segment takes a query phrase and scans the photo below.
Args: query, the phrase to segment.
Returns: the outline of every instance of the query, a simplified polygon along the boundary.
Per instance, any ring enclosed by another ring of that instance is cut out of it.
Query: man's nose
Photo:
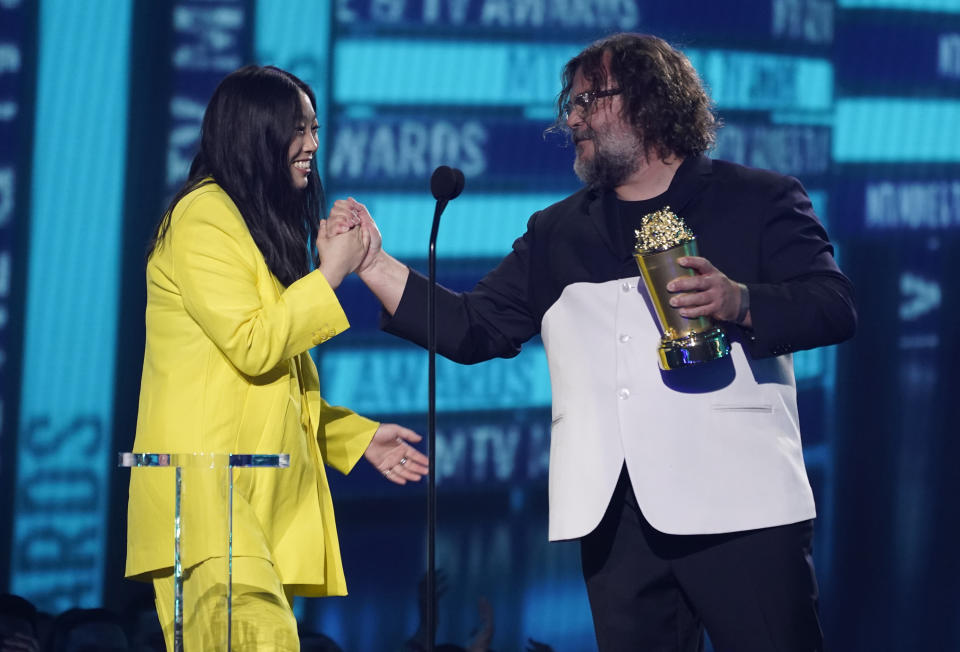
[[[574,129],[578,126],[583,124],[583,112],[579,107],[573,106],[568,112],[566,116],[566,123],[570,129]]]

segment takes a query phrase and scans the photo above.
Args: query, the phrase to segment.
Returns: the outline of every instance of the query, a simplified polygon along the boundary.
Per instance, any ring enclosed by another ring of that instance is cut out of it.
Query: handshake
[[[365,206],[352,198],[336,200],[327,219],[321,220],[317,229],[316,243],[319,259],[319,270],[333,288],[337,288],[346,276],[355,272],[359,274],[374,267],[381,252],[382,242],[380,232]]]
[[[397,307],[409,274],[409,268],[382,251],[382,239],[378,228],[364,205],[350,197],[345,200],[336,200],[327,219],[319,222],[316,240],[319,259],[318,268],[333,288],[337,287],[348,274],[356,272],[381,302],[386,310],[392,315]],[[430,181],[431,192],[437,201],[431,238],[431,246],[436,234],[439,217],[447,202],[459,196],[465,185],[464,176],[460,170],[443,165],[435,170]]]

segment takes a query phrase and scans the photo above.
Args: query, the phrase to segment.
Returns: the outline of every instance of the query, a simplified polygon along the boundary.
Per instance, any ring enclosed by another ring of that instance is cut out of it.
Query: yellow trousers
[[[260,651],[299,652],[300,648],[296,622],[292,609],[293,593],[283,586],[272,564],[267,560],[255,557],[234,557],[233,562],[231,651]],[[226,558],[212,558],[187,570],[184,575],[183,603],[184,625],[184,652],[197,652],[211,650],[226,650]],[[173,571],[169,571],[153,579],[157,610],[168,651],[173,651],[174,593]]]

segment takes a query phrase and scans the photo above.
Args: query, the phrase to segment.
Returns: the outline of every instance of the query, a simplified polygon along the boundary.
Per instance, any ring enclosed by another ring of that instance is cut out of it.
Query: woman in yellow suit
[[[334,291],[346,275],[361,266],[369,244],[362,228],[327,237],[325,220],[321,220],[322,188],[312,160],[317,149],[315,99],[309,87],[290,73],[271,67],[248,66],[227,76],[214,92],[203,119],[200,146],[187,180],[159,224],[147,262],[146,344],[134,451],[162,453],[290,453],[290,468],[235,470],[232,621],[234,649],[299,650],[292,595],[344,595],[346,591],[325,464],[347,473],[362,455],[393,482],[417,481],[426,471],[427,458],[409,444],[421,436],[394,424],[378,424],[341,407],[330,406],[320,397],[318,374],[308,350],[349,328]],[[188,484],[183,510],[185,589],[185,649],[209,650],[222,633],[222,605],[215,600],[224,583],[223,514],[216,484]],[[131,473],[126,576],[152,581],[168,648],[172,650],[174,486],[172,470],[146,469]],[[311,272],[311,251],[318,253],[318,263]]]

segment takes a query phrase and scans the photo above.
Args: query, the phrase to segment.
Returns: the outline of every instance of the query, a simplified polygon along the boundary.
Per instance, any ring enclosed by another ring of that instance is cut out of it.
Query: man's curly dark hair
[[[566,127],[563,107],[569,101],[575,75],[579,69],[593,90],[606,88],[608,70],[604,63],[605,57],[609,57],[609,73],[617,87],[622,89],[623,106],[622,115],[634,128],[647,148],[652,149],[663,161],[673,156],[692,157],[709,150],[715,143],[716,131],[720,124],[713,111],[713,104],[696,71],[686,56],[655,35],[620,33],[596,41],[568,62],[562,73],[562,88],[557,98],[557,126]]]

